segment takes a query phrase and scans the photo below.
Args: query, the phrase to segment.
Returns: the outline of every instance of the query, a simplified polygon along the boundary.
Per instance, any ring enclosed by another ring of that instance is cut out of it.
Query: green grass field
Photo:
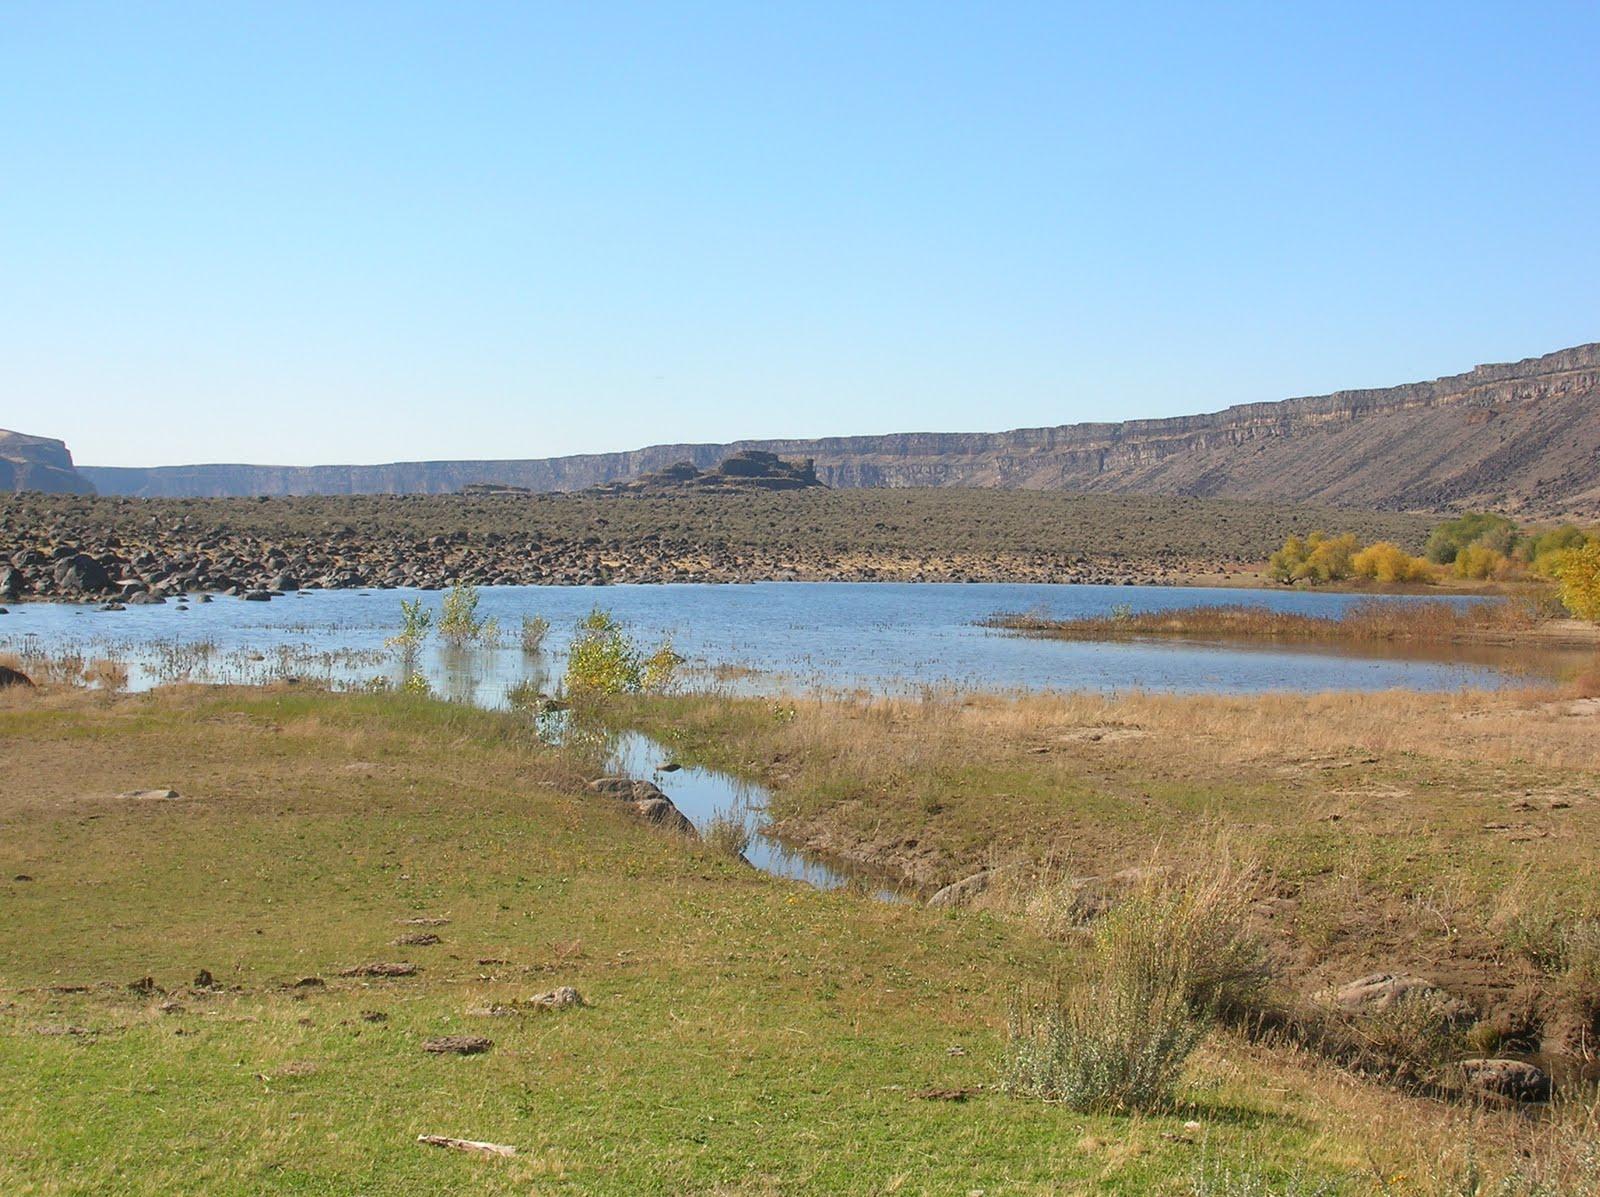
[[[993,1092],[1011,995],[1064,967],[1063,947],[999,917],[942,913],[784,883],[641,824],[581,789],[572,763],[541,745],[516,718],[399,696],[185,689],[119,699],[67,691],[0,695],[0,753],[8,763],[0,825],[0,1193],[1211,1193],[1284,1192],[1288,1176],[1349,1177],[1346,1192],[1368,1192],[1373,1171],[1406,1172],[1449,1142],[1451,1113],[1352,1082],[1316,1061],[1214,1035],[1191,1072],[1180,1107],[1158,1117],[1091,1117]],[[490,1019],[467,1011],[574,984],[590,1007]],[[515,1158],[488,1158],[416,1145],[423,1132],[516,1145]],[[424,1054],[423,1040],[443,1034],[486,1034],[493,1050],[469,1058]],[[339,977],[341,970],[372,961],[414,961],[418,975],[384,981]],[[448,918],[433,946],[395,946],[417,916]],[[172,801],[117,798],[122,791],[170,785],[183,796]],[[964,1101],[919,1098],[926,1089],[970,1090]],[[190,988],[202,968],[219,988]],[[148,975],[164,993],[129,988]]]

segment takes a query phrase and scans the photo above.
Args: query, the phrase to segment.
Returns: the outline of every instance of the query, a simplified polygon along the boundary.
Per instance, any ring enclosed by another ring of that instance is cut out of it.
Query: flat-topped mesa
[[[923,433],[653,446],[629,452],[518,460],[418,462],[373,466],[292,467],[219,465],[81,470],[103,493],[185,496],[381,493],[450,493],[478,483],[545,491],[579,491],[658,474],[662,485],[689,485],[694,477],[718,473],[722,462],[752,453],[812,459],[817,482],[832,487],[982,487],[1254,499],[1402,510],[1492,508],[1527,516],[1600,516],[1600,344],[1587,344],[1515,363],[1484,365],[1459,375],[1394,387],[1237,405],[1216,412],[1175,418],[1076,424],[986,433]]]
[[[685,460],[626,481],[607,483],[591,488],[593,494],[666,494],[690,491],[735,493],[753,490],[791,490],[822,486],[810,457],[798,462],[784,460],[773,453],[757,450],[744,450],[725,459],[713,470],[703,471],[691,461]]]
[[[63,441],[0,429],[0,492],[37,491],[52,493],[94,494],[95,487],[76,470],[70,452]]]

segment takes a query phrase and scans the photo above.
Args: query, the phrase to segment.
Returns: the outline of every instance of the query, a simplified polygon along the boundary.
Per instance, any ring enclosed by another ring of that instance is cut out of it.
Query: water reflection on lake
[[[1485,646],[1251,645],[1158,641],[1091,643],[1024,637],[976,625],[1000,611],[1032,610],[1056,619],[1109,613],[1118,603],[1153,611],[1206,603],[1253,603],[1315,615],[1336,615],[1363,596],[1302,591],[990,584],[759,583],[746,585],[483,588],[479,614],[498,618],[507,642],[497,650],[461,652],[430,642],[418,657],[419,667],[447,697],[494,706],[520,681],[558,678],[574,623],[597,604],[608,607],[645,643],[667,638],[705,675],[719,671],[731,689],[909,689],[932,685],[988,689],[1143,690],[1187,692],[1412,688],[1437,690],[1524,682],[1578,658]],[[346,681],[397,674],[396,655],[384,645],[399,624],[399,600],[418,595],[437,611],[440,592],[332,591],[287,596],[265,604],[220,597],[214,602],[135,607],[117,613],[61,604],[23,604],[0,618],[0,650],[30,642],[46,651],[118,656],[131,664],[135,686],[190,675],[198,680],[245,681],[289,674]],[[546,653],[528,658],[514,643],[522,615],[541,615],[552,623]]]

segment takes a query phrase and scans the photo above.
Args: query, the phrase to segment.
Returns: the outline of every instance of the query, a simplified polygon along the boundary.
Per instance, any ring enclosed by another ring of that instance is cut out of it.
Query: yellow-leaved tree
[[[1274,580],[1282,582],[1301,582],[1320,583],[1345,579],[1351,575],[1353,558],[1359,545],[1353,534],[1347,533],[1331,537],[1317,530],[1304,539],[1296,535],[1288,536],[1283,547],[1270,558],[1269,571]]]
[[[1379,541],[1355,553],[1351,561],[1355,575],[1386,583],[1432,581],[1432,568],[1425,558],[1414,557],[1393,542]]]
[[[1600,623],[1600,539],[1590,539],[1584,545],[1564,551],[1554,566],[1562,602],[1571,613],[1578,618]]]

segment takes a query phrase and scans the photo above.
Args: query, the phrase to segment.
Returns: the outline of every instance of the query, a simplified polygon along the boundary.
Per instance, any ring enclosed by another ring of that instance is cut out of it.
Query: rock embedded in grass
[[[1469,1089],[1480,1094],[1523,1102],[1541,1102],[1549,1100],[1552,1090],[1551,1079],[1541,1068],[1529,1062],[1510,1059],[1461,1060],[1458,1065]]]
[[[587,1007],[588,1003],[573,986],[560,986],[553,990],[533,997],[527,1003],[529,1007],[552,1010]]]
[[[934,908],[954,908],[967,905],[975,898],[988,890],[995,877],[995,870],[983,870],[945,886],[932,895],[927,902],[927,906]]]
[[[338,974],[342,977],[391,978],[415,975],[419,970],[417,964],[406,962],[372,962],[343,970]]]
[[[15,687],[33,688],[34,684],[30,677],[21,671],[7,666],[0,665],[0,689]]]
[[[632,810],[642,818],[656,826],[694,838],[698,838],[698,833],[691,821],[667,798],[663,795],[638,801],[632,803]]]
[[[141,789],[128,791],[118,794],[118,799],[133,800],[154,800],[158,801],[179,799],[180,795],[176,790],[168,788],[158,788],[154,789]]]
[[[441,942],[440,936],[430,932],[421,932],[402,935],[392,941],[398,946],[428,946],[435,945]]]
[[[421,1047],[423,1051],[432,1054],[447,1054],[468,1055],[479,1054],[489,1051],[493,1045],[493,1041],[483,1036],[458,1035],[437,1037],[426,1040]]]
[[[627,801],[637,802],[666,796],[653,782],[618,776],[608,776],[595,779],[586,784],[590,792]]]
[[[1429,980],[1410,974],[1387,972],[1379,972],[1353,980],[1339,987],[1333,994],[1334,1004],[1349,1012],[1368,1013],[1387,1011],[1403,1001],[1434,995],[1440,992]]]

